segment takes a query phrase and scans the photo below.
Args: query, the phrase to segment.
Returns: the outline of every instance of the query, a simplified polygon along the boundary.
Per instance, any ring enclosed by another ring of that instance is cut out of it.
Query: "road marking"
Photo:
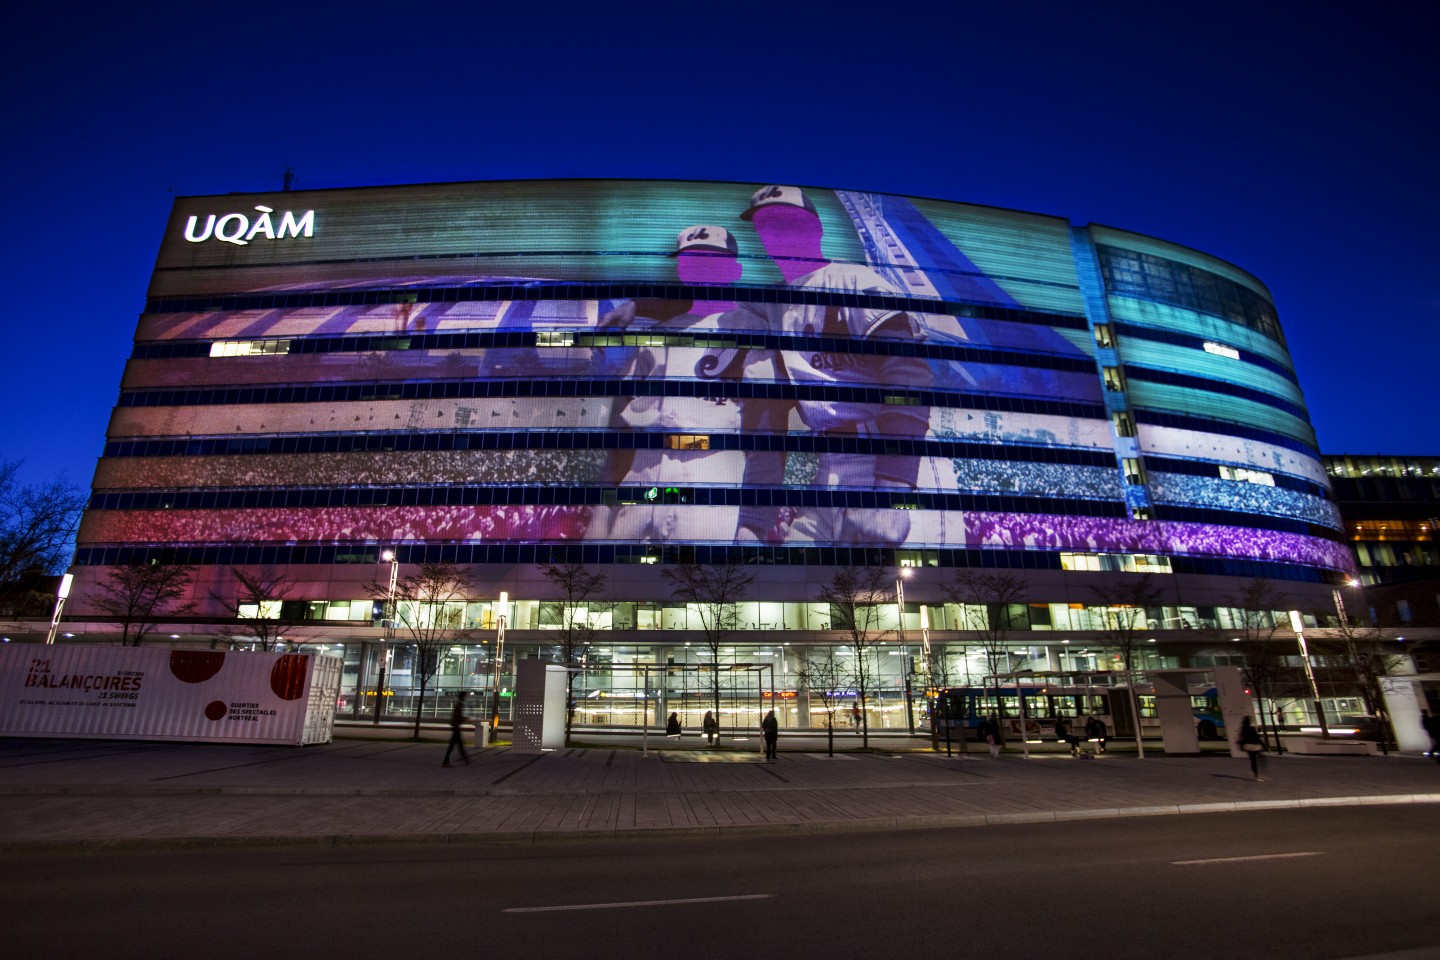
[[[1309,851],[1287,853],[1220,858],[1174,861],[1171,865],[1193,865],[1255,861],[1277,859],[1296,858],[1323,855],[1323,851]]]
[[[536,907],[506,908],[501,912],[512,913],[523,913],[610,909],[671,905],[676,905],[755,900],[770,898],[769,893],[748,895],[624,902],[550,906]]]

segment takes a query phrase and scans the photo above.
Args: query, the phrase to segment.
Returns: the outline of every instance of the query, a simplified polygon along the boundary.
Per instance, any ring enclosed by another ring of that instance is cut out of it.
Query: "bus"
[[[1027,740],[1042,739],[1050,734],[1057,718],[1065,718],[1076,735],[1083,733],[1085,720],[1092,715],[1102,721],[1111,737],[1134,737],[1135,729],[1127,688],[1096,685],[1029,683],[1018,686],[1011,684],[1000,684],[998,700],[995,686],[949,688],[938,692],[931,707],[938,726],[964,732],[966,739],[979,739],[978,729],[985,717],[996,715],[1005,739],[1020,738],[1022,717],[1020,697],[1024,697],[1023,721]],[[1224,740],[1225,726],[1215,686],[1207,686],[1189,697],[1199,740]],[[1135,688],[1141,736],[1159,736],[1160,726],[1153,691],[1147,684]]]

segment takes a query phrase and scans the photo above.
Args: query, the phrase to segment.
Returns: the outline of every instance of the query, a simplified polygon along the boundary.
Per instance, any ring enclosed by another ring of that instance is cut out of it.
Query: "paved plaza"
[[[1088,761],[1053,753],[992,759],[982,751],[956,757],[900,747],[836,754],[793,750],[766,764],[749,745],[733,745],[719,751],[652,743],[648,753],[626,746],[595,746],[527,756],[504,746],[471,751],[471,763],[442,768],[443,744],[350,739],[306,748],[182,743],[12,739],[0,742],[0,792],[7,815],[0,821],[0,847],[8,851],[201,846],[278,843],[347,844],[384,842],[529,843],[568,840],[691,836],[704,837],[897,829],[1348,804],[1440,803],[1440,764],[1414,756],[1269,757],[1263,783],[1252,780],[1246,761],[1221,754],[1185,757],[1112,753]]]

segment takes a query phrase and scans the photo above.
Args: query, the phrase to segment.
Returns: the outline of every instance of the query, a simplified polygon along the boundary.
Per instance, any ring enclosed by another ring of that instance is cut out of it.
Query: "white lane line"
[[[770,898],[769,894],[744,895],[696,898],[569,905],[513,908],[506,908],[501,912],[512,913],[524,913],[611,909],[668,905],[676,905],[755,900]]]
[[[1171,865],[1193,865],[1255,861],[1305,857],[1323,855],[1323,851],[1307,851],[1300,852],[1220,858],[1173,861]]]

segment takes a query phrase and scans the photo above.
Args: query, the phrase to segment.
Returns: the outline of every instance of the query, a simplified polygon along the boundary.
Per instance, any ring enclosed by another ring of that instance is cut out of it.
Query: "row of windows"
[[[1137,423],[1255,440],[1271,445],[1295,451],[1313,459],[1319,459],[1319,453],[1316,448],[1297,438],[1236,422],[1228,421],[1136,407],[1133,411]]]
[[[1308,412],[1299,405],[1265,392],[1215,379],[1182,374],[1126,364],[1125,369],[1126,375],[1130,380],[1144,381],[1205,391],[1210,393],[1235,397],[1266,405],[1286,412],[1305,422],[1309,423]]]
[[[986,550],[942,550],[910,551],[885,548],[718,546],[677,546],[578,544],[537,545],[465,543],[398,545],[393,548],[400,563],[515,564],[575,563],[592,564],[729,563],[752,565],[833,566],[899,566],[914,554],[922,554],[925,567],[1062,570],[1061,552]],[[380,563],[381,546],[357,543],[336,545],[246,544],[87,546],[75,551],[75,566],[105,566],[158,563],[204,566],[270,566],[288,564],[327,565]],[[1309,567],[1265,561],[1172,557],[1170,561],[1174,573],[1328,583],[1327,573]]]
[[[481,301],[618,301],[644,299],[671,301],[698,300],[823,305],[998,320],[1086,331],[1090,325],[1084,316],[999,307],[995,305],[892,296],[796,289],[790,287],[737,284],[724,286],[632,283],[620,284],[569,284],[565,283],[477,284],[460,287],[407,288],[403,290],[352,290],[250,294],[194,298],[150,298],[145,307],[147,313],[239,311],[411,303],[435,303]]]
[[[1094,372],[1094,363],[1088,359],[922,341],[775,335],[744,333],[703,335],[657,333],[621,334],[530,331],[431,333],[427,334],[306,338],[284,340],[153,342],[137,344],[131,354],[134,359],[400,351],[406,350],[525,349],[549,347],[688,347],[834,353],[925,358],[952,361],[989,363],[1072,372]]]
[[[1170,331],[1124,323],[1113,323],[1114,331],[1129,339],[1137,339],[1205,350],[1208,341],[1196,336]],[[1256,352],[1246,351],[1242,357],[1242,362],[1262,368],[1298,385],[1299,380],[1291,367]]]
[[[212,388],[130,390],[121,393],[118,407],[140,407],[299,403],[372,402],[391,400],[628,397],[692,397],[702,399],[760,399],[930,406],[1101,419],[1108,418],[1102,405],[983,394],[897,388],[860,387],[826,384],[801,384],[722,380],[654,379],[580,379],[540,377],[530,379],[413,381]]]
[[[469,433],[427,433],[411,432],[356,434],[299,435],[279,437],[234,437],[115,441],[105,444],[105,457],[240,455],[373,452],[407,452],[425,450],[588,450],[674,449],[674,434],[652,433],[560,431],[497,431]],[[1112,452],[1010,444],[985,444],[959,441],[895,439],[809,434],[716,434],[705,436],[709,450],[759,451],[941,457],[1111,467],[1115,464]]]
[[[1145,460],[1146,468],[1152,472],[1162,472],[1205,477],[1218,477],[1222,468],[1213,462],[1177,459],[1154,456],[1146,456]],[[1330,492],[1320,485],[1301,478],[1272,472],[1273,485],[1278,488],[1304,493],[1324,499],[1330,499]]]
[[[930,493],[907,491],[844,490],[749,487],[745,488],[577,487],[529,486],[525,487],[454,486],[281,489],[237,489],[95,493],[88,506],[93,510],[163,510],[474,505],[587,505],[664,503],[703,506],[774,506],[879,509],[965,510],[1103,517],[1125,517],[1124,502],[1015,496]]]
[[[1302,520],[1264,515],[1247,511],[1239,512],[1186,506],[1164,505],[1154,505],[1153,519],[1161,520],[1246,527],[1301,534],[1336,541],[1344,541],[1344,533],[1329,527],[1309,523]]]
[[[1209,314],[1248,327],[1283,345],[1284,341],[1273,306],[1268,300],[1242,284],[1194,266],[1149,254],[1098,244],[1096,247],[1106,288],[1111,294],[1156,302]]]

